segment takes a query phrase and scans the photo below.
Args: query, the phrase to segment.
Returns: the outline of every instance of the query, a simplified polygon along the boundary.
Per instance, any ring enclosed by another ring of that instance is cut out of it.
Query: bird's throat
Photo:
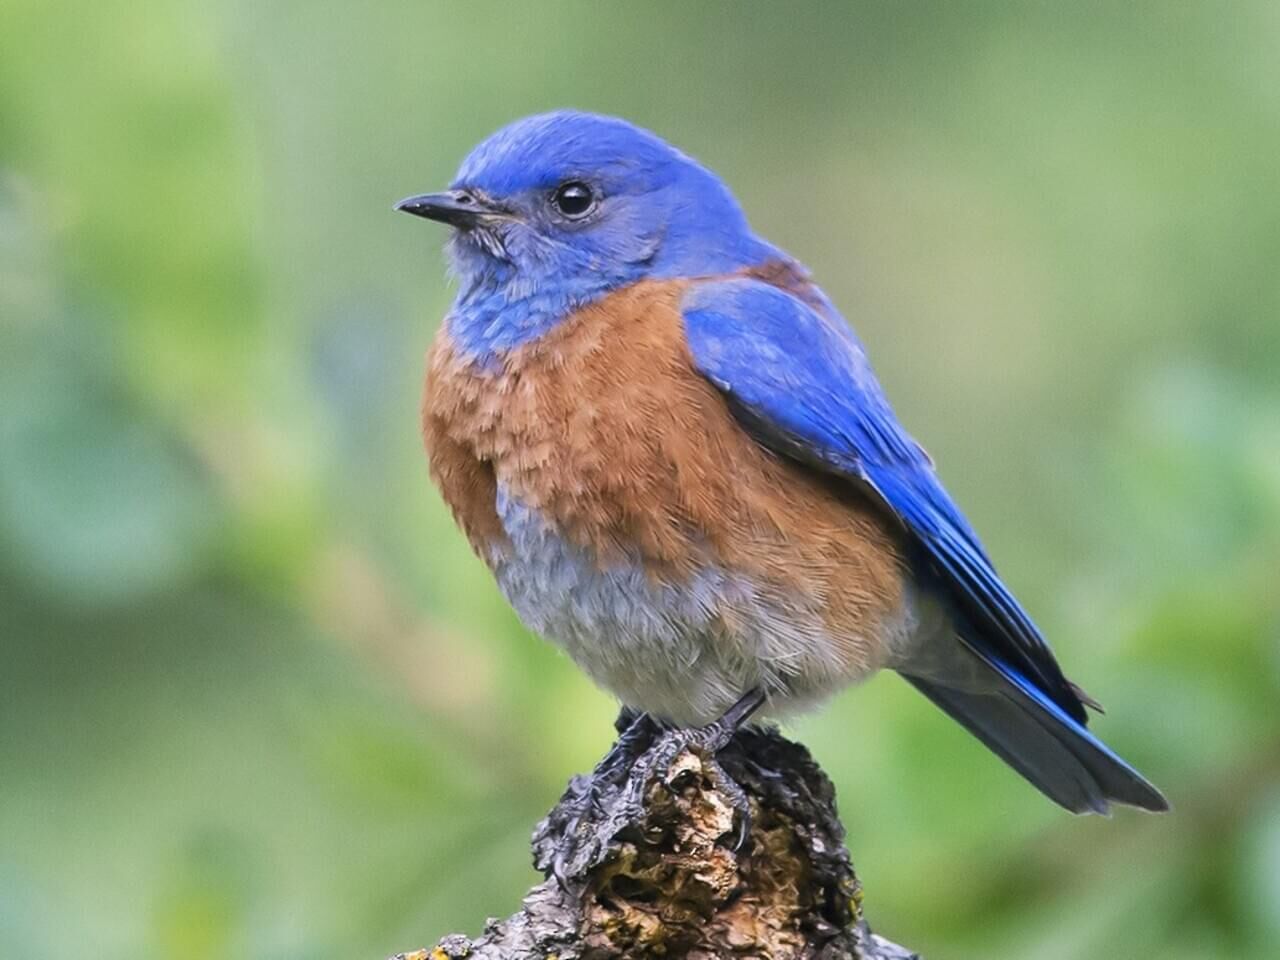
[[[446,321],[448,331],[458,348],[473,361],[485,365],[497,362],[504,353],[542,337],[576,311],[641,277],[591,272],[571,277],[534,278],[508,265],[502,265],[507,267],[463,286]]]

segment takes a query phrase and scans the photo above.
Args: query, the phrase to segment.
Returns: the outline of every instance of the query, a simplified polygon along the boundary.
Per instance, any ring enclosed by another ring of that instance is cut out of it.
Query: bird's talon
[[[727,797],[735,812],[738,826],[733,850],[742,849],[750,834],[751,816],[744,791],[720,766],[715,754],[727,746],[743,722],[763,701],[763,695],[753,690],[716,722],[697,729],[666,728],[644,714],[634,717],[620,716],[618,725],[624,728],[612,748],[589,775],[574,778],[561,801],[547,835],[537,842],[543,849],[554,843],[554,851],[538,864],[555,878],[561,889],[572,891],[585,873],[601,860],[618,831],[628,826],[643,828],[647,787],[656,779],[674,793],[682,789],[681,781],[694,770],[687,767],[672,768],[686,750],[696,756],[701,765],[701,773],[718,792]]]

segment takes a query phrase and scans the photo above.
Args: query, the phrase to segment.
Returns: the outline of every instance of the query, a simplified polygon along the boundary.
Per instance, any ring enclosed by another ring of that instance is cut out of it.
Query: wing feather
[[[870,491],[905,527],[931,574],[942,584],[967,626],[961,638],[985,659],[993,657],[1020,672],[1073,719],[1083,724],[1087,717],[1080,697],[1063,675],[1045,639],[1002,581],[972,528],[942,486],[926,453],[899,425],[854,334],[838,318],[826,316],[784,290],[759,280],[744,277],[699,283],[686,294],[682,308],[689,348],[697,370],[719,389],[742,424],[756,440],[780,454],[847,479]]]

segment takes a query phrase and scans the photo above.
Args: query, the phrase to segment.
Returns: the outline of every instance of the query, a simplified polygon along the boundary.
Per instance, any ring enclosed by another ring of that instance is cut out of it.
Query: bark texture
[[[590,803],[592,777],[577,777],[534,834],[534,862],[549,878],[529,891],[519,911],[507,919],[490,921],[480,937],[447,936],[433,948],[396,955],[395,960],[461,960],[467,958],[518,960],[604,960],[608,958],[758,958],[762,960],[912,960],[917,955],[870,932],[862,914],[862,896],[836,813],[833,786],[805,749],[770,730],[742,730],[715,759],[745,793],[751,812],[748,834],[740,844],[742,818],[735,816],[734,800],[708,759],[693,748],[683,750],[669,768],[642,784],[598,784]],[[549,876],[557,859],[568,877]]]

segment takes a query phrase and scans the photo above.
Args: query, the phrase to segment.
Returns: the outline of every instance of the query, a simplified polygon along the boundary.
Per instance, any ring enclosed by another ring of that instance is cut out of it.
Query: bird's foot
[[[717,754],[728,745],[737,729],[718,721],[704,727],[688,729],[666,729],[651,748],[632,765],[620,802],[620,811],[625,822],[636,822],[642,815],[649,784],[656,780],[675,791],[689,769],[676,763],[685,752],[694,755],[711,787],[728,799],[736,815],[738,827],[734,850],[740,849],[750,834],[751,814],[747,796],[741,787],[724,769],[717,759]]]
[[[627,724],[614,746],[589,776],[576,776],[556,809],[539,827],[534,837],[535,867],[554,876],[566,888],[601,861],[614,837],[624,828],[642,822],[649,784],[656,780],[673,790],[687,769],[677,769],[676,760],[686,752],[695,755],[712,787],[727,798],[737,815],[738,828],[735,849],[740,849],[749,835],[752,821],[746,794],[715,758],[741,727],[764,702],[764,694],[753,689],[716,721],[700,728],[664,728],[644,714]],[[625,717],[619,716],[620,730]]]
[[[590,774],[574,776],[562,798],[548,817],[538,825],[533,840],[535,868],[555,876],[564,888],[597,863],[608,841],[622,824],[617,822],[615,798],[625,787],[631,770],[639,758],[643,756],[658,732],[658,725],[646,714],[639,714],[624,708],[615,724],[620,736]]]

